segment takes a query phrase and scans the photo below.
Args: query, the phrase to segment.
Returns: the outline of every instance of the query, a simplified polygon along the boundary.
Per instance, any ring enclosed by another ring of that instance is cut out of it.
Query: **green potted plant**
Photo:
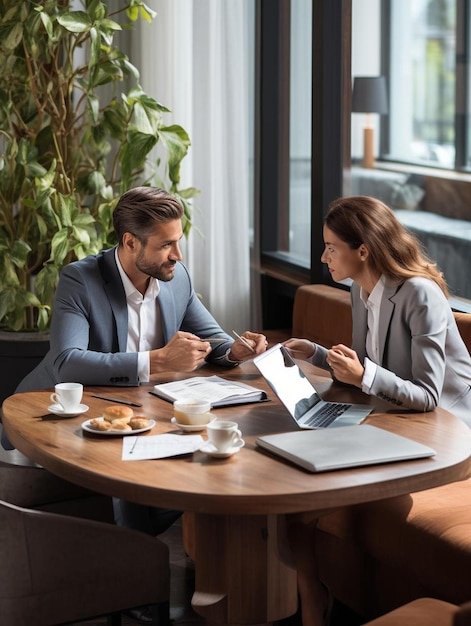
[[[21,334],[48,330],[54,293],[62,267],[73,260],[82,258],[114,243],[111,217],[115,203],[122,192],[138,184],[156,184],[179,195],[185,207],[185,235],[191,226],[191,199],[196,193],[195,188],[179,189],[180,165],[190,145],[189,137],[182,126],[165,124],[167,109],[140,88],[138,71],[114,41],[121,30],[139,19],[152,20],[155,14],[140,0],[128,0],[113,14],[102,0],[83,0],[79,3],[66,0],[46,0],[42,2],[3,0],[0,4],[0,179],[0,331]],[[126,91],[123,84],[132,84]]]

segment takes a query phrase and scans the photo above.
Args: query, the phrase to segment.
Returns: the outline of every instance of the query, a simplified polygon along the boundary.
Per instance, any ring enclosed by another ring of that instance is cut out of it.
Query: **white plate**
[[[65,411],[60,404],[56,403],[48,406],[48,411],[58,416],[68,417],[80,415],[84,413],[89,410],[89,406],[84,404],[80,404],[75,411],[69,412]]]
[[[172,417],[170,422],[185,432],[196,432],[201,431],[206,429],[207,424],[197,425],[191,425],[181,424],[177,422],[175,417]],[[216,417],[214,417],[207,423],[210,423],[216,419]]]
[[[212,457],[217,458],[226,458],[231,456],[239,451],[245,444],[245,440],[240,440],[237,445],[230,448],[224,452],[219,452],[211,442],[207,441],[199,448],[200,451]]]
[[[144,432],[148,431],[153,428],[156,422],[151,418],[147,427],[141,429],[129,430],[112,430],[100,431],[90,426],[90,418],[81,424],[83,430],[87,432],[99,435],[112,436],[120,436],[135,435]],[[103,417],[99,417],[98,420],[103,420]]]

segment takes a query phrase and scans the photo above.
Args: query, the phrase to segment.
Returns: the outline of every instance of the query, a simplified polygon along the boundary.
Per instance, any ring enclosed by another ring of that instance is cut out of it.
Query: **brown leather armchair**
[[[398,608],[364,625],[365,626],[470,626],[471,622],[471,602],[458,606],[440,600],[428,598],[421,598]]]
[[[0,612],[1,622],[10,626],[49,626],[105,615],[115,615],[113,624],[120,624],[119,611],[144,605],[156,605],[154,622],[160,626],[169,623],[169,595],[170,577],[168,548],[165,543],[148,535],[109,524],[35,510],[25,509],[0,500]]]

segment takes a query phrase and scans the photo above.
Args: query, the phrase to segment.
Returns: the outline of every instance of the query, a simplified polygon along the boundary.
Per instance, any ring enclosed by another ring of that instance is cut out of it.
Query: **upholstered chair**
[[[170,578],[168,546],[161,541],[145,534],[109,524],[19,507],[0,500],[0,622],[9,626],[50,626],[113,614],[112,624],[120,624],[120,611],[145,605],[154,605],[154,625],[165,626],[169,621],[169,594]]]
[[[16,505],[29,508],[38,508],[43,510],[82,517],[99,521],[114,522],[111,498],[78,486],[54,475],[33,462],[16,449],[6,451],[0,444],[0,499]],[[2,428],[0,423],[0,434]]]
[[[363,626],[471,626],[471,602],[458,606],[440,600],[428,598],[422,598],[411,602],[367,623]]]

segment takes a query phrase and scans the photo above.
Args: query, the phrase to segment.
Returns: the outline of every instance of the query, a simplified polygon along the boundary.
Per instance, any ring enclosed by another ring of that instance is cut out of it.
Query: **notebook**
[[[255,365],[286,408],[299,427],[310,429],[352,425],[361,423],[374,407],[365,405],[324,401],[286,349],[281,344],[277,344],[252,360]]]
[[[299,431],[262,436],[256,439],[256,444],[265,449],[296,464],[313,473],[329,471],[347,468],[431,457],[436,454],[435,450],[408,438],[371,425],[366,424],[331,430],[327,429],[308,431]]]
[[[177,400],[209,400],[212,408],[224,407],[255,402],[262,402],[268,399],[265,392],[244,383],[227,380],[215,375],[207,377],[194,377],[182,380],[158,384],[154,385],[153,389],[150,393],[168,401],[173,402]]]

